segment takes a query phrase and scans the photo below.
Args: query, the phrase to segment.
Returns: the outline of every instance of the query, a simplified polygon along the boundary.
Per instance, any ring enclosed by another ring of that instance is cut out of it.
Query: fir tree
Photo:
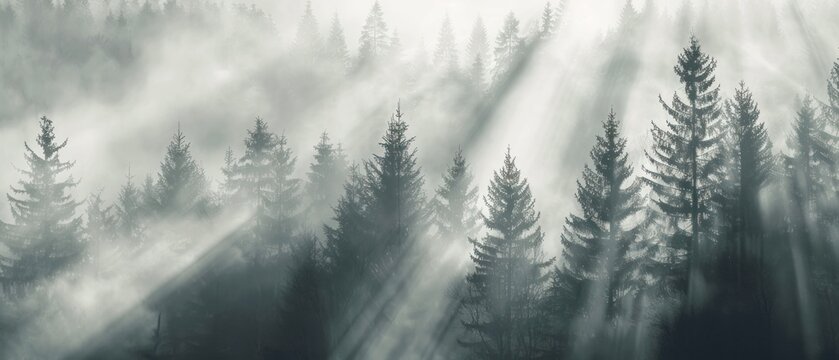
[[[252,204],[252,208],[258,213],[264,211],[265,201],[271,180],[272,166],[274,159],[274,154],[279,143],[276,135],[270,132],[264,120],[257,118],[252,130],[248,129],[245,141],[245,154],[239,159],[235,169],[237,182],[236,187],[236,196]]]
[[[829,170],[833,164],[833,159],[829,141],[831,137],[825,131],[824,117],[818,115],[811,98],[807,96],[803,100],[793,125],[793,130],[787,142],[792,154],[784,158],[787,181],[793,204],[791,223],[792,233],[796,238],[795,244],[809,261],[815,272],[825,271],[824,264],[833,264],[834,260],[823,257],[832,254],[831,236],[826,233],[831,219],[825,218],[821,199],[829,196],[831,174]]]
[[[478,222],[479,214],[477,207],[477,187],[472,186],[473,178],[462,152],[459,148],[451,165],[443,176],[443,182],[437,190],[437,198],[435,199],[436,223],[439,234],[445,241],[455,241],[459,239],[476,236],[479,226]]]
[[[399,59],[402,53],[402,46],[399,34],[398,29],[394,29],[389,39],[389,44],[387,49],[387,53],[391,58],[395,59]]]
[[[467,295],[462,299],[466,334],[461,343],[472,351],[475,358],[490,359],[533,359],[544,355],[540,342],[543,314],[539,310],[548,277],[544,269],[552,263],[553,259],[546,260],[541,248],[545,235],[537,224],[540,216],[534,209],[534,202],[527,179],[523,179],[508,148],[502,168],[494,173],[484,200],[487,212],[483,217],[484,224],[489,231],[481,241],[469,239],[475,245],[471,257],[476,267],[467,277]]]
[[[225,203],[229,201],[236,191],[236,160],[232,150],[229,146],[225,152],[224,159],[224,165],[221,170],[224,178],[219,190],[221,199]]]
[[[828,79],[827,90],[830,109],[833,116],[834,125],[834,129],[839,130],[839,61],[834,62]]]
[[[627,0],[624,5],[621,11],[618,22],[618,26],[622,29],[627,29],[632,27],[636,23],[639,18],[639,14],[633,5],[631,0]]]
[[[716,61],[701,50],[698,40],[692,37],[689,46],[678,56],[678,63],[674,70],[684,87],[687,103],[674,93],[671,106],[659,96],[659,101],[671,118],[663,127],[653,124],[652,134],[654,143],[652,150],[646,153],[653,168],[645,168],[648,183],[655,194],[653,201],[666,216],[672,234],[667,240],[666,269],[664,274],[667,283],[684,292],[692,299],[689,278],[699,274],[698,260],[703,257],[699,250],[706,248],[715,240],[712,231],[714,205],[713,200],[719,179],[723,159],[720,147],[722,134],[719,128],[721,110],[719,104],[719,87],[714,84]]]
[[[158,176],[157,186],[158,194],[157,198],[159,202],[161,214],[166,215],[182,213],[206,214],[206,179],[203,171],[193,158],[190,149],[190,145],[186,140],[179,126],[167,148],[167,152],[162,163]]]
[[[785,160],[787,174],[794,199],[801,207],[804,213],[813,213],[816,209],[816,203],[820,194],[824,194],[828,186],[825,180],[824,168],[832,162],[829,135],[824,130],[823,118],[818,116],[811,97],[807,96],[803,99],[801,107],[797,113],[793,127],[793,131],[786,144],[791,150],[791,154]]]
[[[327,219],[332,210],[331,206],[337,201],[341,194],[347,167],[345,156],[340,146],[337,147],[330,142],[328,135],[325,131],[321,136],[320,141],[315,147],[314,163],[310,164],[310,169],[306,191],[308,196],[308,220],[321,225]]]
[[[555,31],[557,23],[557,16],[556,12],[550,2],[546,2],[542,15],[539,30],[539,35],[540,39],[548,39],[552,37]]]
[[[45,116],[40,118],[40,132],[36,139],[37,148],[33,149],[28,143],[24,143],[27,169],[20,170],[25,178],[19,181],[17,187],[12,187],[12,194],[7,194],[14,222],[5,240],[5,244],[11,256],[4,258],[2,264],[2,273],[6,283],[14,286],[24,292],[35,283],[53,276],[61,269],[78,259],[81,254],[80,232],[81,228],[81,218],[76,216],[75,211],[80,204],[74,200],[70,192],[77,184],[71,176],[61,179],[64,173],[71,169],[74,163],[61,161],[58,153],[67,146],[67,140],[58,143],[55,136],[53,122]]]
[[[447,14],[443,21],[441,29],[438,37],[437,46],[434,55],[434,65],[443,70],[452,73],[457,72],[458,68],[458,57],[456,44],[450,20]]]
[[[142,187],[140,196],[141,200],[141,206],[143,217],[147,219],[153,219],[160,209],[160,202],[157,187],[152,177],[147,175],[144,180]]]
[[[314,359],[329,359],[329,349],[327,299],[325,283],[325,274],[321,265],[321,255],[315,239],[309,239],[294,248],[294,264],[290,267],[291,277],[284,290],[282,301],[279,311],[280,317],[280,351],[275,358]]]
[[[496,38],[496,42],[494,51],[495,63],[493,70],[493,76],[494,82],[504,78],[518,60],[524,46],[524,41],[519,35],[519,21],[511,11],[505,19],[502,29]]]
[[[87,219],[84,229],[85,236],[88,243],[87,250],[87,259],[92,263],[95,268],[97,273],[101,273],[107,264],[109,243],[113,243],[116,222],[112,214],[113,206],[104,206],[101,196],[101,191],[90,195],[87,202],[86,215]]]
[[[132,181],[132,177],[129,170],[126,182],[121,188],[118,195],[116,205],[117,227],[117,232],[127,240],[135,242],[141,239],[143,231],[142,221],[143,213],[143,205],[142,194]]]
[[[301,58],[310,60],[320,54],[321,50],[321,40],[318,28],[318,24],[311,7],[311,1],[307,1],[304,12],[297,29],[295,45],[300,52]]]
[[[478,17],[475,22],[467,46],[467,60],[472,61],[479,57],[484,61],[489,60],[489,45],[486,27],[485,26],[481,17]]]
[[[416,157],[416,149],[412,147],[414,138],[407,135],[408,125],[403,118],[400,106],[397,106],[395,114],[388,123],[388,128],[381,142],[382,154],[375,154],[372,160],[365,162],[366,186],[369,198],[367,211],[375,233],[375,243],[373,258],[379,276],[389,276],[398,263],[404,252],[423,232],[427,221],[427,211],[422,187],[424,182]]]
[[[735,93],[734,99],[725,102],[726,132],[727,174],[729,178],[726,186],[730,188],[727,201],[731,204],[726,207],[730,214],[728,221],[734,244],[727,244],[733,248],[732,254],[739,254],[740,258],[734,259],[738,265],[743,265],[747,260],[743,257],[749,254],[756,255],[761,237],[762,227],[760,220],[759,193],[765,187],[773,171],[774,159],[771,150],[772,146],[764,125],[759,119],[760,111],[745,83],[741,82]]]
[[[330,28],[330,32],[325,45],[325,51],[327,58],[334,62],[342,72],[346,69],[349,59],[349,54],[343,29],[336,13],[333,17]]]
[[[629,252],[636,241],[641,227],[636,216],[641,209],[639,194],[640,182],[631,181],[633,169],[629,163],[626,151],[626,139],[621,137],[618,122],[613,111],[603,124],[605,134],[597,136],[596,143],[591,151],[592,166],[584,166],[582,180],[577,182],[576,198],[581,210],[580,215],[571,215],[566,219],[565,230],[562,236],[563,256],[562,274],[555,274],[558,280],[553,283],[560,288],[551,288],[554,294],[572,289],[570,294],[553,296],[569,296],[571,301],[565,305],[581,314],[588,312],[588,316],[598,317],[608,321],[617,316],[622,301],[638,289],[633,286],[632,272],[634,268]],[[585,304],[591,305],[588,309],[583,308]]]
[[[266,239],[275,246],[279,253],[286,253],[291,250],[291,246],[299,228],[300,186],[300,181],[292,176],[296,160],[291,150],[287,145],[286,136],[279,136],[276,150],[272,156],[270,179],[267,190],[268,194],[266,201],[266,210],[263,214],[267,223],[269,224],[270,234],[266,234]]]
[[[332,297],[338,300],[352,298],[351,293],[354,289],[354,286],[368,270],[369,240],[371,233],[371,225],[367,216],[365,203],[367,196],[364,177],[356,164],[349,167],[349,173],[347,181],[343,187],[344,191],[334,208],[334,225],[323,225],[326,236],[324,251],[328,271],[333,282],[333,290],[338,297]]]
[[[361,35],[359,41],[360,46],[359,49],[358,61],[362,65],[375,61],[387,53],[390,47],[389,36],[382,9],[378,1],[376,1],[373,6],[363,26]]]
[[[484,62],[480,56],[476,56],[469,72],[469,81],[474,92],[479,96],[483,94],[486,90],[486,82],[484,77],[486,72]]]

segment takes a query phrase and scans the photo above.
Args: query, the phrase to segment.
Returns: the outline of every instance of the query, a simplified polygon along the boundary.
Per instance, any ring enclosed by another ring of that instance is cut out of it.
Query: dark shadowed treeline
[[[426,170],[421,162],[424,152],[442,152],[419,146],[416,136],[425,108],[405,106],[397,92],[376,101],[394,107],[391,117],[378,120],[371,153],[359,158],[347,154],[342,139],[325,130],[307,146],[291,143],[300,139],[258,116],[235,134],[241,140],[226,145],[221,169],[204,169],[187,128],[178,123],[165,149],[147,149],[163,156],[150,174],[114,174],[121,186],[111,202],[98,191],[83,198],[73,192],[83,180],[65,150],[76,139],[62,137],[62,123],[43,115],[36,133],[23,141],[19,180],[6,194],[12,218],[0,223],[0,357],[12,359],[46,358],[95,359],[653,359],[833,359],[839,356],[839,63],[817,71],[828,75],[824,93],[803,94],[793,116],[761,113],[761,101],[746,82],[718,78],[717,59],[699,41],[708,29],[700,26],[695,35],[679,34],[684,49],[668,56],[676,88],[661,88],[661,116],[650,123],[643,157],[635,161],[621,108],[625,106],[621,88],[604,90],[604,96],[622,102],[613,108],[582,104],[597,116],[590,149],[576,173],[576,191],[557,195],[573,204],[571,213],[544,212],[531,188],[555,168],[523,166],[516,149],[500,140],[493,145],[506,151],[492,172],[476,175],[471,164],[478,155],[465,145],[438,160],[447,165],[441,173]],[[165,35],[168,25],[200,32],[217,12],[233,9],[248,22],[271,28],[269,18],[255,7],[110,2],[96,22],[88,1],[25,1],[1,7],[4,78],[0,108],[12,113],[47,105],[49,99],[69,88],[106,94],[113,81],[127,81],[147,39]],[[378,1],[372,5],[360,33],[358,49],[351,54],[337,14],[323,34],[309,3],[302,14],[292,47],[300,67],[288,73],[307,79],[321,97],[330,83],[377,74],[391,75],[394,64],[413,67],[397,80],[411,84],[431,76],[439,87],[455,87],[458,100],[476,119],[463,119],[464,138],[482,131],[481,122],[503,100],[540,46],[559,35],[563,5],[546,4],[534,33],[528,35],[511,12],[494,38],[478,17],[462,53],[458,50],[450,18],[444,17],[431,59],[403,60],[402,44]],[[631,84],[639,63],[634,41],[619,45],[604,71]],[[616,29],[632,39],[650,13],[639,13],[627,2]],[[765,117],[786,117],[786,147],[770,141]],[[50,78],[61,86],[39,89]],[[489,178],[484,189],[475,178]],[[25,74],[41,66],[49,71]]]

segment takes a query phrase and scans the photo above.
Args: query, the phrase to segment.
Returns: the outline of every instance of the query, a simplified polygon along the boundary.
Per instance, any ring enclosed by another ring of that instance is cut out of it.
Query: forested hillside
[[[310,2],[290,4],[126,0],[0,1],[0,150],[0,184],[7,186],[0,222],[0,359],[839,359],[839,24],[839,4],[817,0],[808,2],[739,0],[724,5],[708,1],[555,1],[482,15],[479,2],[414,4],[385,1],[353,5],[364,16],[325,11],[347,5]],[[418,18],[387,16],[402,5]],[[431,17],[435,30],[431,36],[419,27]],[[285,6],[299,15],[271,13]]]

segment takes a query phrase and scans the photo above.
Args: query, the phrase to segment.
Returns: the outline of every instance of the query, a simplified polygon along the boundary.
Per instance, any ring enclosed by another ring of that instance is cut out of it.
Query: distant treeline
[[[296,158],[283,135],[276,135],[261,118],[246,130],[243,150],[226,152],[221,184],[214,188],[195,159],[180,127],[173,136],[157,173],[138,179],[129,174],[112,205],[94,193],[81,202],[71,195],[78,182],[69,174],[75,163],[59,157],[67,141],[56,135],[53,121],[43,116],[34,142],[26,142],[21,179],[6,196],[14,219],[0,224],[2,296],[0,342],[11,358],[34,357],[20,331],[38,310],[29,299],[41,297],[51,302],[51,284],[116,273],[134,257],[170,238],[185,239],[165,245],[182,252],[197,240],[164,225],[181,222],[210,224],[235,211],[248,214],[248,220],[222,241],[229,244],[142,304],[156,316],[120,322],[69,358],[235,359],[418,358],[541,359],[571,358],[764,359],[833,359],[839,357],[839,162],[839,61],[830,70],[825,94],[804,97],[794,118],[790,119],[786,153],[779,152],[767,136],[757,101],[744,82],[735,87],[731,99],[722,98],[715,74],[716,62],[693,37],[677,58],[674,70],[682,86],[670,99],[658,98],[668,120],[651,124],[651,143],[641,164],[630,163],[618,113],[603,108],[602,127],[576,185],[576,210],[570,214],[539,214],[527,177],[539,182],[539,169],[519,169],[509,146],[485,191],[475,188],[466,150],[455,152],[438,188],[429,194],[408,122],[398,104],[374,155],[353,163],[325,132],[313,149],[315,155],[304,178],[295,178]],[[395,41],[384,28],[378,3],[365,24],[359,59],[392,51]],[[494,52],[496,64],[513,65],[520,57],[511,51],[525,43],[512,16],[498,38]],[[562,256],[550,259],[543,251],[544,242],[561,242]],[[562,234],[544,234],[540,223],[564,222]],[[468,243],[469,266],[461,271],[456,262],[467,254],[449,254]],[[460,64],[450,52],[438,51],[441,64]]]

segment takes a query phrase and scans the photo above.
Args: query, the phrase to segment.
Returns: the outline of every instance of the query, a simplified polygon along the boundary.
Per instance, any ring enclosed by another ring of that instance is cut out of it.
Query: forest
[[[492,0],[501,12],[474,0],[416,2],[258,1],[253,4],[179,0],[0,0],[0,184],[6,192],[0,210],[0,359],[839,359],[839,22],[839,4],[828,1],[709,1],[555,0],[528,5]]]

